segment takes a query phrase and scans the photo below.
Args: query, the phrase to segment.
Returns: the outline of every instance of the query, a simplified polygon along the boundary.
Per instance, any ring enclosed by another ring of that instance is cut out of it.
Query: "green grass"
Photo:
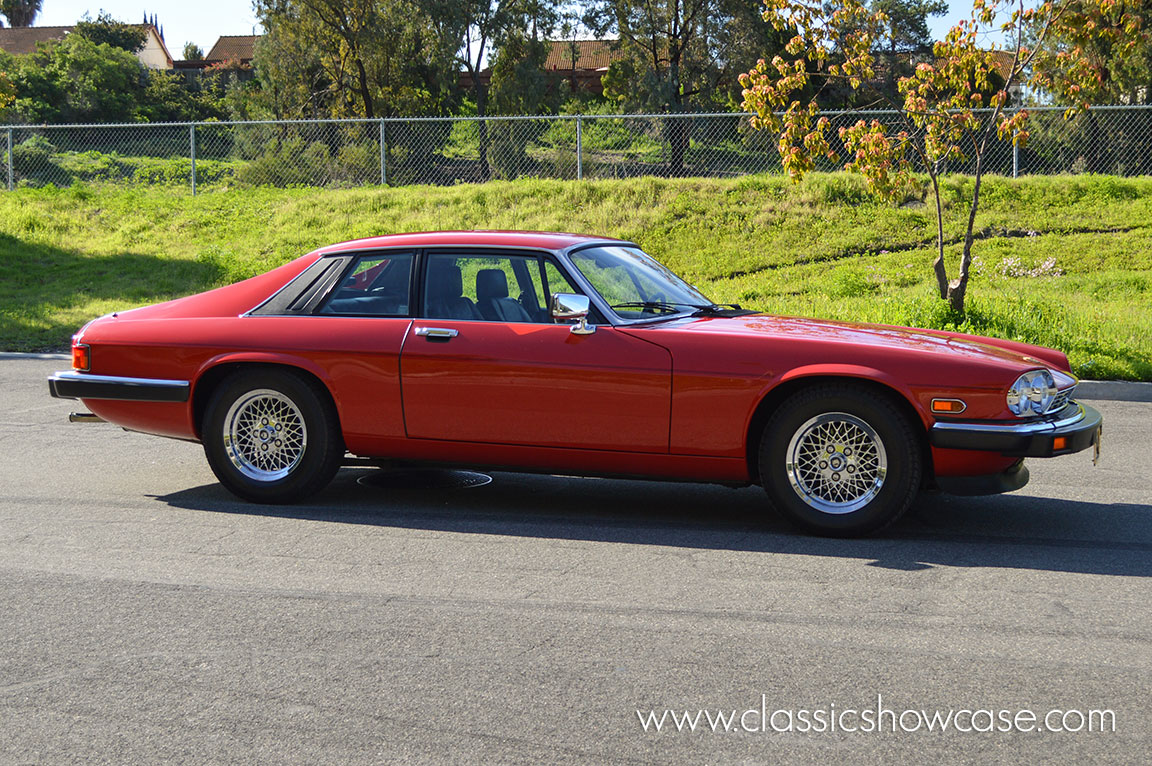
[[[384,233],[455,228],[512,228],[588,232],[633,239],[719,302],[735,302],[770,312],[954,329],[1063,348],[1083,377],[1152,380],[1152,179],[1070,177],[986,180],[967,315],[954,317],[934,294],[932,271],[934,221],[931,208],[914,199],[899,207],[872,201],[856,176],[814,175],[798,186],[773,175],[726,180],[521,181],[444,187],[219,190],[193,196],[174,189],[49,188],[0,193],[0,349],[33,351],[65,348],[69,335],[86,320],[99,314],[195,292],[259,273],[329,242]],[[955,270],[971,179],[954,177],[945,185],[949,267]]]

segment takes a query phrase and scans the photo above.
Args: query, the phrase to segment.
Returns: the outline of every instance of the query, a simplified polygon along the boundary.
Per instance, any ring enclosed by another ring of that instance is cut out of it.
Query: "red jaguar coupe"
[[[382,460],[521,471],[762,485],[776,509],[808,532],[844,536],[871,533],[899,517],[923,488],[983,495],[1019,489],[1029,479],[1023,458],[1065,455],[1098,445],[1101,416],[1070,398],[1077,383],[1062,352],[1014,342],[935,331],[765,315],[713,302],[628,241],[558,233],[462,231],[383,236],[328,246],[251,280],[174,301],[104,316],[87,324],[73,339],[73,369],[50,376],[52,396],[81,399],[91,411],[76,417],[103,420],[137,431],[200,442],[220,483],[244,499],[265,503],[291,503],[323,489],[342,465]]]

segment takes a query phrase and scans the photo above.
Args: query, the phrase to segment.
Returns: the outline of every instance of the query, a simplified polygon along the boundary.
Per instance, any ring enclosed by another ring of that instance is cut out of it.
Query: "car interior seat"
[[[476,282],[477,307],[484,318],[490,321],[521,322],[531,322],[532,318],[519,302],[509,297],[506,273],[500,269],[482,269],[477,273]]]
[[[455,263],[435,260],[430,264],[427,288],[427,316],[435,318],[444,318],[470,320],[479,320],[483,318],[471,300],[463,296],[463,287],[461,269]]]

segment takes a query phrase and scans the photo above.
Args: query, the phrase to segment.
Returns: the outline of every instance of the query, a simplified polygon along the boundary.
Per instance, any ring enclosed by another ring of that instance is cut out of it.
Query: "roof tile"
[[[227,61],[232,60],[249,61],[253,58],[255,42],[261,35],[235,35],[233,36],[220,36],[215,44],[204,58],[210,61]]]
[[[617,47],[618,40],[589,40],[561,41],[547,41],[549,49],[544,65],[544,70],[598,70],[605,69],[613,62],[620,58],[621,54]],[[575,66],[573,66],[573,47],[576,54]]]

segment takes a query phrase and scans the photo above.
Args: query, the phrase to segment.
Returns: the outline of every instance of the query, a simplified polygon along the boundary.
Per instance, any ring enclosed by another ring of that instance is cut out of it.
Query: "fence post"
[[[196,173],[196,146],[195,123],[190,123],[189,128],[190,151],[191,163],[191,193],[195,197],[197,184]]]
[[[385,123],[384,118],[381,118],[379,124],[380,163],[380,185],[385,186],[387,181],[386,170],[386,152],[385,129]]]
[[[1012,135],[1012,176],[1014,179],[1019,177],[1019,155],[1018,132],[1014,131]],[[1019,108],[1016,113],[1019,113]]]
[[[577,114],[576,121],[577,130],[576,143],[577,167],[577,179],[581,181],[583,176],[582,169],[582,117]]]
[[[12,191],[14,183],[13,160],[13,131],[11,127],[6,130],[7,136],[7,185],[8,191]]]

